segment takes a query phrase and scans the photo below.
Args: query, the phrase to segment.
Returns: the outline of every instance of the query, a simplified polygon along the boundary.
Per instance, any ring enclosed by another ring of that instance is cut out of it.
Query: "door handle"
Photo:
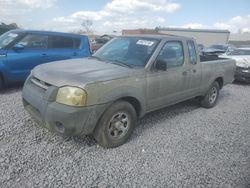
[[[43,53],[45,54],[40,55],[43,57],[47,56],[47,54]]]
[[[181,74],[184,76],[186,76],[188,74],[187,71],[185,71]]]
[[[196,69],[193,69],[193,72],[196,73]]]

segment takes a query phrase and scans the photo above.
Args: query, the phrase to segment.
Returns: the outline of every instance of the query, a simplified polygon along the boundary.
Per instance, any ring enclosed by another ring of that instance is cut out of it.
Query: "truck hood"
[[[101,61],[95,59],[85,58],[79,59],[73,59],[49,63],[37,66],[32,72],[33,76],[45,82],[55,86],[60,87],[67,85],[73,86],[82,87],[87,84],[101,81],[105,81],[117,79],[127,77],[133,72],[133,69]]]

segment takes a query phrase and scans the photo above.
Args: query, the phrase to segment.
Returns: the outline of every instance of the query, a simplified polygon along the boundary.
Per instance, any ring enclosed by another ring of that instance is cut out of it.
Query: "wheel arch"
[[[131,104],[134,108],[136,112],[137,116],[138,117],[142,117],[144,115],[144,111],[140,102],[137,98],[130,96],[126,96],[128,97],[123,97],[116,100],[115,102],[120,100],[125,101]]]
[[[216,83],[217,81],[219,85],[219,87],[221,90],[224,84],[224,82],[223,77],[219,77],[215,79]]]

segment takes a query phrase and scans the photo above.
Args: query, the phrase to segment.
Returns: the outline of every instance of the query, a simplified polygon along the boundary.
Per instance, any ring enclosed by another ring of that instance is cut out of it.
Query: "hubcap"
[[[210,92],[209,97],[209,103],[212,104],[214,103],[217,97],[218,92],[216,88],[214,87],[213,87]]]
[[[108,131],[111,138],[118,139],[122,138],[127,132],[130,126],[130,121],[129,117],[126,113],[122,112],[118,112],[120,113],[116,113],[111,119],[109,123]]]

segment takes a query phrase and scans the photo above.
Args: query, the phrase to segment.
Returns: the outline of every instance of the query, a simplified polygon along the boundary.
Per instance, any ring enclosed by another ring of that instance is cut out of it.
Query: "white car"
[[[226,54],[223,54],[219,56],[222,58],[231,58],[235,60],[236,60],[236,65],[235,80],[242,81],[249,83],[250,83],[250,48],[238,48],[233,51]]]

